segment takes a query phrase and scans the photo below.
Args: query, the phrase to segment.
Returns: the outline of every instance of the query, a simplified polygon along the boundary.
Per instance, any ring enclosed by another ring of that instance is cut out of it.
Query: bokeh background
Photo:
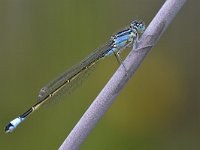
[[[64,0],[48,0],[1,0],[0,3],[0,149],[10,150],[15,149],[23,150],[28,149],[45,149],[52,150],[57,149],[85,111],[95,98],[118,67],[117,62],[113,56],[101,61],[87,79],[74,91],[70,95],[61,97],[59,101],[48,105],[39,110],[30,117],[11,134],[4,134],[4,128],[7,123],[22,113],[36,102],[37,96],[40,88],[71,66],[77,63],[98,47],[105,43],[111,36],[125,27],[134,19],[142,19],[148,25],[165,0]],[[200,1],[188,1],[164,34],[158,43],[149,54],[134,76],[118,97],[111,107],[92,132],[80,148],[83,150],[108,150],[113,149],[117,150],[126,149],[149,150],[196,150],[200,149],[200,46],[200,24],[199,17]],[[123,52],[123,59],[128,54],[129,50]]]

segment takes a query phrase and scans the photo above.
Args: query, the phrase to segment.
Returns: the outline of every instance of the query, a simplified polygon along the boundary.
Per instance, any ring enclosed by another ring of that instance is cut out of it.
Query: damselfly
[[[120,52],[133,43],[137,42],[139,34],[143,33],[145,29],[145,25],[144,22],[135,20],[135,21],[131,22],[130,26],[119,32],[110,38],[110,40],[104,45],[96,50],[78,64],[71,68],[54,80],[52,81],[41,89],[38,96],[38,102],[30,108],[24,113],[10,122],[5,128],[5,133],[11,132],[23,121],[31,114],[41,106],[47,102],[48,102],[55,96],[60,94],[68,89],[78,80],[87,72],[87,70],[96,64],[100,59],[104,58],[113,54],[115,55],[119,63],[123,65],[122,60],[120,56]]]

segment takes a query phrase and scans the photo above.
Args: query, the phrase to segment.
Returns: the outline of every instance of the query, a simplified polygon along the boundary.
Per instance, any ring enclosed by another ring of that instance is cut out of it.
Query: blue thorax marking
[[[128,28],[124,30],[119,32],[114,36],[115,38],[128,34],[129,34],[133,31],[129,28]]]
[[[128,43],[133,42],[134,38],[138,37],[137,36],[137,30],[133,30],[130,28],[127,29],[122,31],[117,33],[117,34],[112,37],[113,39],[112,38],[113,42],[112,47],[106,52],[104,56],[108,56],[114,54],[112,53],[116,53],[120,50],[124,49],[128,44]]]

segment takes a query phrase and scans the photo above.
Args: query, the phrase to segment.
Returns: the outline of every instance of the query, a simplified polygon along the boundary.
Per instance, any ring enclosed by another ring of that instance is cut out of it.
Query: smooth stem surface
[[[121,65],[106,85],[90,106],[76,125],[72,130],[59,149],[62,150],[75,150],[79,149],[79,147],[84,141],[92,130],[96,125],[99,120],[105,113],[109,108],[115,99],[116,97],[136,71],[148,53],[151,49],[157,42],[163,33],[171,22],[182,7],[185,4],[186,0],[167,0],[161,8],[148,27],[140,39],[140,43],[137,43],[137,47],[134,47],[127,57],[123,63],[127,70],[128,74],[127,76],[123,66]]]

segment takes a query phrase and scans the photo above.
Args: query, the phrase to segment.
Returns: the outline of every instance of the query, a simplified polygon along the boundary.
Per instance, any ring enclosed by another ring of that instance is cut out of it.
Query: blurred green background
[[[40,88],[71,66],[79,62],[95,49],[105,43],[111,36],[126,26],[134,19],[141,19],[145,21],[147,26],[164,2],[163,0],[103,0],[99,1],[89,0],[60,0],[56,1],[50,0],[0,0],[0,103],[0,149],[10,150],[15,149],[25,150],[26,149],[44,149],[53,150],[58,148],[73,127],[101,90],[117,68],[118,64],[113,56],[101,61],[94,71],[91,74],[73,93],[68,96],[63,96],[59,102],[52,105],[47,105],[32,115],[11,134],[4,134],[4,128],[7,123],[22,113],[36,102],[37,96]],[[200,149],[200,79],[200,44],[198,43],[200,38],[200,22],[198,18],[200,6],[200,1],[189,1],[183,8],[169,27],[158,43],[153,49],[125,88],[117,98],[112,106],[86,140],[81,147],[82,150],[108,150],[113,149],[117,150],[126,149],[149,150],[196,150]],[[121,54],[125,57],[128,53],[128,49]]]

